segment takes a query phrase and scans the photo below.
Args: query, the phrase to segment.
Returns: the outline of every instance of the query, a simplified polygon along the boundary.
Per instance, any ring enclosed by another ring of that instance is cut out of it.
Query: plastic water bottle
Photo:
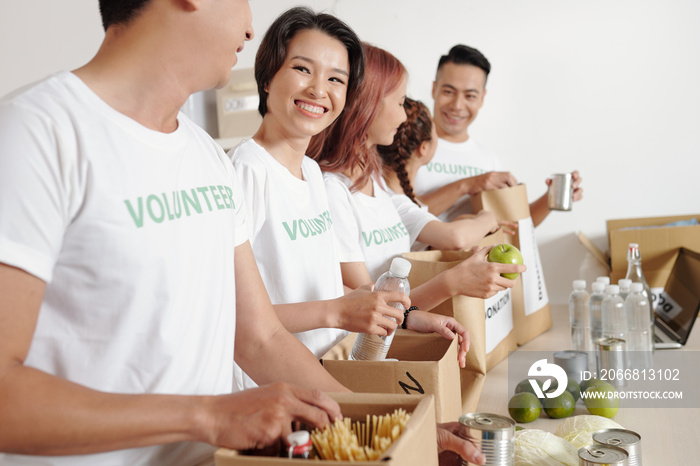
[[[589,312],[591,340],[593,346],[597,340],[603,337],[602,328],[602,302],[604,298],[604,293],[605,285],[599,282],[595,282],[591,284],[592,291],[589,297],[588,306]]]
[[[648,310],[648,301],[643,292],[644,291],[642,283],[637,282],[632,284],[630,294],[625,301],[625,309],[628,327],[627,346],[626,344],[628,368],[636,369],[644,369],[652,367],[653,357],[653,322],[650,318]]]
[[[569,297],[570,324],[572,349],[579,351],[592,351],[591,341],[590,322],[588,308],[589,295],[586,289],[586,280],[573,280],[573,290]]]
[[[632,281],[629,279],[624,278],[626,279],[621,279],[617,282],[620,288],[620,296],[623,300],[624,301],[630,293],[631,291],[631,287]]]
[[[386,356],[396,331],[387,336],[382,336],[360,333],[357,336],[349,358],[355,360],[383,360]],[[390,270],[381,275],[375,284],[374,291],[401,291],[408,296],[410,293],[410,285],[407,277],[411,268],[411,264],[408,260],[401,258],[394,258],[390,266]],[[404,308],[401,302],[391,302],[387,304],[403,311]]]
[[[602,302],[602,329],[603,337],[608,338],[615,338],[627,341],[627,321],[624,302],[619,295],[619,285],[607,285],[605,292],[605,296]]]
[[[643,274],[642,267],[642,260],[638,243],[629,243],[627,255],[628,264],[628,268],[625,279],[630,279],[634,283],[642,283],[644,288],[643,292],[647,298],[649,307],[651,321],[654,321],[655,314],[651,290]]]

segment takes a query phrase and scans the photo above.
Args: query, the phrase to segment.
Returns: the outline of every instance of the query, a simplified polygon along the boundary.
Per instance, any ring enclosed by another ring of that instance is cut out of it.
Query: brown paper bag
[[[398,329],[387,355],[387,361],[350,361],[342,357],[344,351],[331,350],[322,357],[321,362],[329,373],[342,384],[354,392],[371,393],[422,394],[432,394],[435,398],[436,419],[440,422],[457,421],[462,412],[457,340],[448,340],[436,333],[421,333],[408,330]],[[353,332],[336,346],[351,347],[356,336]]]
[[[518,223],[518,233],[514,238],[506,235],[506,239],[520,249],[523,256],[523,262],[529,269],[519,277],[519,282],[513,289],[513,307],[516,339],[518,345],[522,345],[551,328],[552,324],[551,313],[541,260],[536,241],[534,225],[531,219],[526,189],[524,183],[517,186],[482,192],[470,198],[474,212],[486,210],[493,212],[498,219],[510,221]]]
[[[460,378],[462,394],[462,407],[464,412],[475,412],[478,403],[486,373],[498,363],[507,357],[509,352],[516,349],[517,345],[513,328],[512,290],[506,290],[487,300],[463,296],[454,296],[430,311],[453,317],[470,331],[470,349],[467,355],[466,367],[460,371]],[[457,265],[472,255],[468,251],[443,251],[433,250],[407,253],[402,255],[412,263],[409,279],[412,288],[419,286],[440,273]],[[485,244],[497,244],[502,242],[501,232],[490,236],[485,240]]]

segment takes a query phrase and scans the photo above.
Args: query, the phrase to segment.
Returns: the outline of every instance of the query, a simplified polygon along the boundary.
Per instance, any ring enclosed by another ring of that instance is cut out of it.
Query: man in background
[[[487,78],[491,68],[490,63],[482,53],[471,47],[459,44],[453,47],[448,54],[440,58],[432,91],[434,102],[433,119],[439,139],[436,154],[430,163],[420,168],[415,181],[415,191],[429,207],[431,211],[445,221],[450,221],[463,214],[471,213],[469,197],[483,191],[503,188],[517,185],[517,180],[512,173],[506,171],[496,155],[474,141],[468,133],[469,126],[474,122],[484,102]],[[530,213],[535,226],[541,223],[550,212],[546,193],[530,204]],[[576,202],[582,198],[581,178],[577,170],[572,173],[574,190],[573,198]],[[552,180],[546,179],[547,186]]]

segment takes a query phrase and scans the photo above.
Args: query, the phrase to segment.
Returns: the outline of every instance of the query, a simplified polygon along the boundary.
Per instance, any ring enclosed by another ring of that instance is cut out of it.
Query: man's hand
[[[476,447],[471,441],[459,437],[456,433],[461,429],[461,425],[457,422],[438,424],[437,429],[437,435],[439,459],[440,466],[456,466],[461,465],[462,459],[474,464],[483,465],[485,462],[485,457]]]
[[[511,172],[488,172],[483,174],[467,178],[464,181],[468,183],[467,192],[470,195],[475,195],[483,191],[499,189],[507,187],[515,186],[518,184],[517,180]]]
[[[258,448],[267,446],[291,433],[293,421],[300,421],[306,424],[322,428],[334,420],[342,417],[339,406],[336,402],[319,390],[310,390],[282,383],[269,385],[232,394],[222,395],[205,398],[206,414],[204,441],[213,445],[239,450]]]
[[[453,318],[446,316],[423,311],[416,310],[409,313],[406,324],[407,329],[425,333],[437,333],[449,340],[458,337],[459,344],[458,359],[460,367],[464,368],[466,365],[466,355],[469,349],[470,341],[468,330]]]

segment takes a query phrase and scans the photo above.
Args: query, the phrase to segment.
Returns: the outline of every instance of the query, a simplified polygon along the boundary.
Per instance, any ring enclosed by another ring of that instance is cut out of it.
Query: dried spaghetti
[[[323,430],[315,429],[311,435],[312,442],[320,459],[342,461],[368,461],[377,460],[403,432],[411,416],[404,409],[397,409],[391,414],[387,414],[383,416],[367,415],[365,422],[357,421],[353,423],[349,418],[335,421],[333,425],[327,426]]]

